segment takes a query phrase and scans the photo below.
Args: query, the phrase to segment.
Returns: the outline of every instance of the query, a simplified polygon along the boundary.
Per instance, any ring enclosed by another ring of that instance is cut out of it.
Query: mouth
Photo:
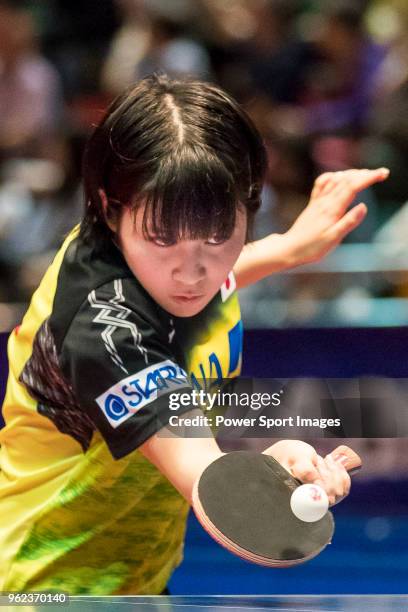
[[[197,302],[204,297],[203,294],[199,294],[195,295],[176,295],[171,297],[176,301],[180,303],[184,303],[188,304]]]

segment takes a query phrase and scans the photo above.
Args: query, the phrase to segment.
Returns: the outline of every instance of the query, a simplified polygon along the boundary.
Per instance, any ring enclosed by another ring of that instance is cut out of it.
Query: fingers
[[[311,194],[311,198],[316,198],[323,194],[324,190],[328,188],[328,187],[332,188],[335,183],[333,176],[336,173],[328,172],[321,175],[315,180],[313,189]]]
[[[375,170],[361,169],[362,170],[353,169],[345,171],[329,173],[325,173],[316,179],[314,188],[312,194],[313,199],[328,195],[332,201],[333,211],[341,215],[353,201],[359,192],[378,182],[385,180],[389,175],[389,170],[386,168],[380,168]]]
[[[321,482],[321,476],[318,467],[314,464],[312,460],[308,458],[304,458],[295,461],[291,466],[290,470],[294,477],[301,481],[303,483],[311,483],[318,484],[321,486],[323,486]],[[316,456],[317,459],[317,453]]]
[[[336,462],[331,455],[327,455],[324,459],[320,456],[316,454],[314,460],[304,459],[296,461],[291,467],[291,471],[294,477],[303,483],[311,483],[319,485],[324,489],[328,496],[330,505],[337,503],[349,493],[351,485],[351,479],[341,462]]]
[[[319,471],[323,484],[322,486],[328,495],[330,505],[333,505],[349,494],[351,485],[351,480],[349,475],[344,467],[341,463],[335,461],[329,453],[324,459],[319,456],[318,463]]]
[[[342,455],[337,462],[329,455],[324,459],[318,455],[313,447],[300,441],[281,441],[271,447],[274,451],[272,455],[277,460],[297,479],[302,483],[311,483],[321,486],[326,492],[328,496],[330,505],[335,504],[348,494],[351,482],[348,474],[342,462]],[[281,453],[277,452],[280,447]]]
[[[331,475],[332,489],[334,497],[335,498],[333,503],[337,503],[341,499],[349,494],[351,486],[351,480],[350,476],[344,466],[340,463],[334,460],[334,458],[330,454],[325,457],[326,465]]]
[[[355,229],[359,225],[361,224],[367,213],[367,207],[364,203],[360,203],[347,212],[328,232],[328,238],[332,245],[334,246],[343,240],[345,236]]]

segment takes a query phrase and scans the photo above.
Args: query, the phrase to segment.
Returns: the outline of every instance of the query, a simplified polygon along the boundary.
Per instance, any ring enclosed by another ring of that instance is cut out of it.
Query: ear
[[[116,233],[117,227],[117,225],[115,221],[110,218],[109,214],[109,210],[108,199],[104,190],[102,189],[98,189],[98,193],[101,200],[104,219],[106,223],[111,230],[112,232]]]

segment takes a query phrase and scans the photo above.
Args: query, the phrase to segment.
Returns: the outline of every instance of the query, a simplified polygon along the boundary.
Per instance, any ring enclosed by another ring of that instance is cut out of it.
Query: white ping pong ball
[[[311,484],[304,484],[295,489],[291,496],[290,503],[291,509],[294,515],[299,519],[305,522],[314,522],[320,520],[326,513],[329,506],[329,502],[327,494],[319,485]]]

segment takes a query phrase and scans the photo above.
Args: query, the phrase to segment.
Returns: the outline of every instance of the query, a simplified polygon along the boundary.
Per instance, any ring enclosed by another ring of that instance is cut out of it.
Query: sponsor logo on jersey
[[[132,311],[125,304],[125,298],[123,292],[122,279],[117,279],[113,281],[114,294],[109,301],[97,297],[95,289],[88,294],[88,301],[91,307],[97,311],[92,323],[102,325],[103,329],[101,336],[105,346],[112,360],[121,370],[127,374],[129,373],[122,360],[114,341],[114,336],[117,330],[121,330],[126,329],[133,339],[134,344],[143,357],[147,365],[149,363],[147,351],[142,342],[142,335],[138,329],[136,323],[129,320],[132,316]]]
[[[166,360],[148,367],[138,373],[131,375],[112,386],[105,392],[95,399],[97,403],[112,427],[116,428],[142,408],[163,395],[167,394],[181,386],[189,386],[186,372],[179,366],[170,360]]]
[[[222,285],[220,290],[221,292],[221,296],[222,302],[226,302],[229,297],[233,294],[236,288],[236,284],[235,277],[232,271],[228,274],[228,276],[226,280]]]

